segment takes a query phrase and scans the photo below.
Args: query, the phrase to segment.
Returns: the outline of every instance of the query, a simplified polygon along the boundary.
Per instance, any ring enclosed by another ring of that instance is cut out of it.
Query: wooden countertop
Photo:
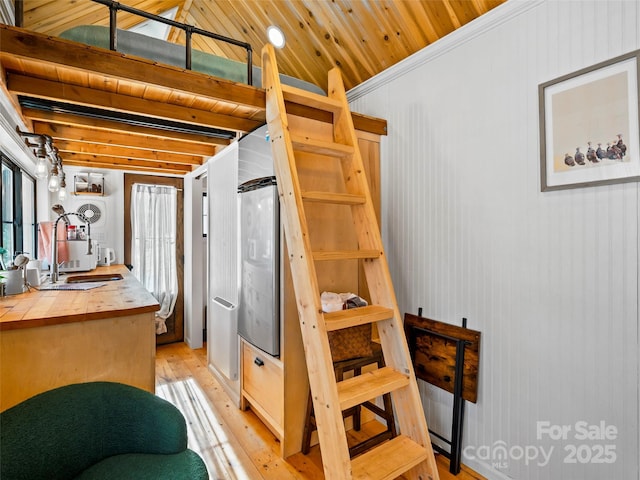
[[[160,307],[155,299],[123,265],[99,267],[94,271],[62,275],[61,282],[68,276],[121,273],[124,280],[110,281],[102,286],[85,291],[33,290],[22,294],[0,297],[0,331],[60,324],[126,316],[157,311]]]

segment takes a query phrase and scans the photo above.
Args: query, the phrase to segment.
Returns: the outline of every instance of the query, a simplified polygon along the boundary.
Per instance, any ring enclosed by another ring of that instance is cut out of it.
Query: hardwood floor
[[[320,452],[318,446],[313,447],[309,455],[297,454],[285,460],[280,457],[278,441],[251,410],[242,411],[235,406],[207,368],[206,361],[206,349],[193,350],[181,342],[157,347],[156,362],[156,395],[168,400],[179,408],[187,420],[189,432],[189,447],[200,454],[206,463],[212,480],[242,479],[255,480],[287,480],[291,479],[312,480],[324,479]],[[474,472],[464,467],[458,477],[448,473],[448,460],[439,454],[437,460],[441,480],[486,480]],[[363,432],[373,431],[380,426],[376,421],[363,425]]]

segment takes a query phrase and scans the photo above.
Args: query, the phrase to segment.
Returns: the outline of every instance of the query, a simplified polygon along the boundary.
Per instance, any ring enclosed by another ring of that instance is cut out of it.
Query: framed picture
[[[541,161],[541,190],[546,191],[636,181],[640,180],[640,107],[639,102],[640,50],[632,52],[547,82],[539,86]]]

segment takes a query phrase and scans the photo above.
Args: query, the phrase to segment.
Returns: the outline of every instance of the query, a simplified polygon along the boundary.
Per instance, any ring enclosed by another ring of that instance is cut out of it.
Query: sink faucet
[[[90,234],[90,222],[83,214],[72,212],[65,213],[63,205],[56,204],[51,208],[54,213],[58,214],[58,218],[54,221],[52,235],[51,267],[50,280],[51,283],[56,283],[59,278],[58,249],[57,231],[58,223],[62,218],[67,226],[69,223],[68,215],[74,215],[76,216],[87,225],[87,255],[92,255],[92,244]]]

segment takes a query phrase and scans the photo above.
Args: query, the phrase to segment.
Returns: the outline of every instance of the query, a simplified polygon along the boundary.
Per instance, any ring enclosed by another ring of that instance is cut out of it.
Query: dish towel
[[[347,309],[360,307],[368,305],[368,302],[362,298],[352,293],[338,293],[324,291],[321,295],[322,310],[326,313]]]
[[[47,263],[51,264],[51,245],[53,230],[53,222],[49,221],[40,222],[38,226],[38,258],[41,260],[47,260]],[[66,229],[58,225],[57,233],[58,245],[58,263],[62,263],[69,260],[66,238]]]

